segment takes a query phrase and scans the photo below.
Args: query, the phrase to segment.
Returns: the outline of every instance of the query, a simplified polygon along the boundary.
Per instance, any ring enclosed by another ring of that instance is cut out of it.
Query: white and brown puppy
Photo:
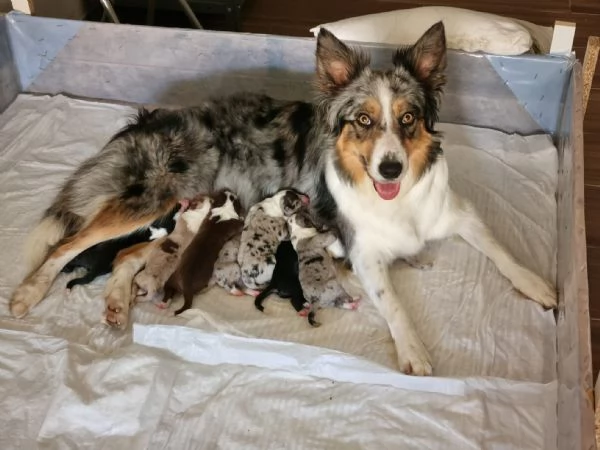
[[[245,287],[251,290],[260,290],[266,287],[271,279],[276,262],[275,255],[279,243],[283,240],[288,239],[289,235],[286,219],[305,205],[309,203],[308,197],[291,189],[286,189],[278,192],[274,195],[251,207],[246,218],[242,234],[238,260],[241,270],[242,281]],[[258,291],[253,294],[258,296]]]
[[[236,195],[226,189],[212,195],[212,208],[209,219],[204,222],[185,250],[176,269],[168,279],[164,287],[164,304],[168,302],[178,293],[183,294],[184,304],[174,313],[177,315],[191,308],[194,296],[209,287],[214,270],[214,266],[223,247],[233,237],[239,234],[245,224],[241,213],[241,205]]]
[[[288,218],[289,230],[292,244],[298,255],[299,267],[299,278],[304,296],[310,305],[311,312],[315,312],[317,308],[334,307],[348,309],[357,309],[360,300],[347,293],[337,279],[334,261],[327,248],[336,242],[338,238],[333,231],[319,231],[315,226],[307,209],[303,208]]]
[[[161,244],[153,249],[146,262],[145,268],[134,277],[134,290],[136,290],[136,301],[155,301],[160,307],[163,296],[163,288],[166,282],[175,270],[184,252],[206,219],[210,211],[212,202],[211,198],[206,196],[198,196],[191,200],[188,209],[181,213],[177,220],[175,228],[171,234],[165,238]]]

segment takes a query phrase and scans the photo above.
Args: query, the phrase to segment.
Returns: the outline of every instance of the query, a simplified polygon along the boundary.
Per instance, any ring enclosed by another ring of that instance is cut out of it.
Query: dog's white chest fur
[[[351,186],[340,179],[332,164],[328,164],[326,171],[327,183],[341,213],[353,228],[354,235],[350,251],[377,253],[384,259],[388,261],[417,254],[424,246],[427,240],[435,239],[439,233],[437,228],[447,228],[439,222],[448,201],[447,168],[445,161],[439,161],[416,183],[408,176],[404,178],[400,193],[394,200],[382,200],[372,186],[370,179],[366,179],[363,185]]]

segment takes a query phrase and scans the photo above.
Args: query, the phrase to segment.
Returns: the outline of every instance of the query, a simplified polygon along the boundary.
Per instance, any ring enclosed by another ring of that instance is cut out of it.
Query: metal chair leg
[[[153,25],[154,21],[156,2],[156,0],[148,0],[147,17],[147,25]]]
[[[196,28],[200,29],[204,29],[203,28],[193,11],[186,0],[178,0],[184,11],[186,15]]]
[[[111,0],[100,0],[101,5],[103,6],[104,10],[108,15],[114,23],[119,24],[120,22],[112,5],[110,1]]]

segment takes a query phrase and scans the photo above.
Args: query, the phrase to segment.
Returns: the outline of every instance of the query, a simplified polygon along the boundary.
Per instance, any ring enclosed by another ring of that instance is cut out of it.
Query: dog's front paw
[[[543,306],[546,309],[553,309],[557,307],[557,294],[556,289],[536,274],[526,269],[522,269],[513,280],[513,284],[515,288],[527,297]]]
[[[406,374],[422,376],[431,376],[433,370],[429,355],[419,338],[416,336],[408,336],[400,342],[396,342],[396,347],[398,355],[398,362],[400,371]]]

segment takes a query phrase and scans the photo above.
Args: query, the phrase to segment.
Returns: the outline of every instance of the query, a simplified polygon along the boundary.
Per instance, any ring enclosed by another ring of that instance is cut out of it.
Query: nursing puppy
[[[211,284],[216,284],[234,296],[241,296],[246,293],[249,295],[256,295],[254,291],[245,288],[241,276],[241,270],[237,259],[241,242],[241,232],[228,241],[223,247],[220,252],[214,268]]]
[[[175,270],[185,250],[195,236],[209,214],[212,202],[211,197],[199,196],[190,201],[188,209],[181,213],[171,234],[162,241],[158,247],[154,248],[149,255],[143,270],[136,275],[133,281],[136,302],[153,301],[159,305],[163,295],[163,288],[166,282]]]
[[[157,220],[151,224],[149,228],[136,231],[129,235],[97,244],[80,254],[72,260],[63,268],[62,272],[70,273],[79,268],[83,268],[87,271],[84,276],[70,280],[66,285],[67,289],[71,289],[76,285],[84,285],[90,283],[100,276],[110,273],[112,269],[113,262],[120,251],[140,243],[154,240],[167,235],[172,232],[175,227],[176,216],[180,210],[181,204],[176,207],[167,215]]]
[[[289,238],[286,218],[298,210],[304,204],[308,204],[308,197],[290,189],[281,191],[257,204],[251,207],[246,218],[242,234],[238,260],[241,270],[242,282],[248,289],[259,290],[265,287],[271,279],[275,265],[275,255],[277,247],[281,241]]]
[[[190,243],[185,250],[177,267],[166,283],[164,288],[165,294],[163,302],[167,302],[177,293],[183,294],[184,304],[174,313],[177,315],[190,308],[192,304],[194,296],[209,286],[213,274],[215,263],[224,245],[241,231],[245,223],[241,215],[241,205],[236,195],[229,191],[225,190],[214,195],[212,208],[209,219],[204,222]]]
[[[280,297],[285,299],[289,298],[294,309],[301,315],[306,315],[311,326],[319,326],[320,324],[314,320],[314,311],[311,310],[309,302],[305,299],[299,277],[299,266],[298,255],[290,240],[284,240],[278,245],[275,257],[276,262],[271,280],[268,285],[255,299],[255,306],[259,311],[264,311],[262,304],[267,297],[274,293]]]
[[[319,232],[316,228],[307,209],[302,209],[288,218],[288,222],[290,230],[291,242],[298,255],[299,265],[299,280],[306,298],[310,305],[311,311],[315,312],[317,308],[334,307],[348,309],[357,309],[359,298],[352,298],[344,289],[336,278],[336,271],[333,259],[326,248],[335,243],[338,238],[332,231]]]

